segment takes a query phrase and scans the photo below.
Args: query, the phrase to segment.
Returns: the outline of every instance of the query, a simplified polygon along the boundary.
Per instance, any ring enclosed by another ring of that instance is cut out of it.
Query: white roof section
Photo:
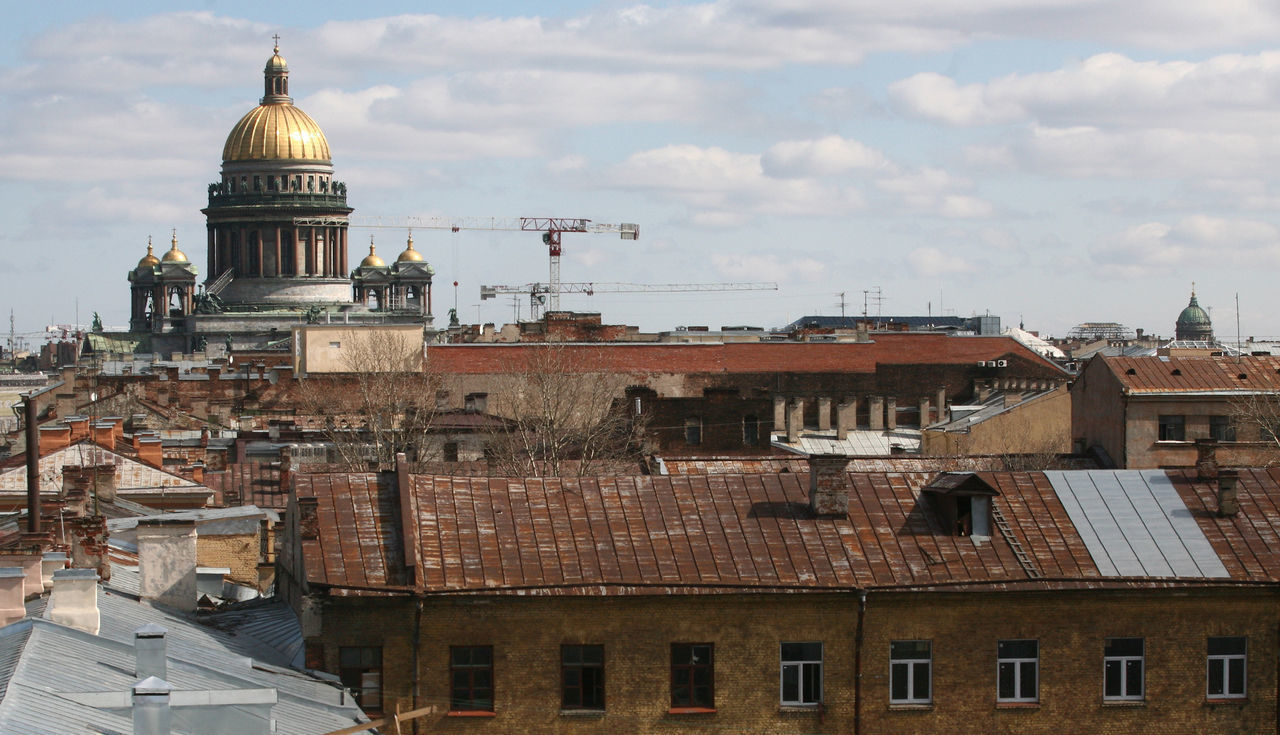
[[[151,466],[98,445],[90,441],[84,440],[42,456],[38,462],[42,492],[62,491],[63,485],[62,467],[67,466],[92,466],[110,464],[116,466],[116,479],[118,491],[126,494],[132,490],[147,490],[164,489],[198,491],[207,491],[205,487],[187,478]],[[22,465],[0,472],[0,493],[26,493],[26,465]]]
[[[835,430],[822,431],[808,430],[801,433],[796,442],[787,442],[785,433],[773,435],[772,446],[800,454],[842,454],[850,456],[887,456],[896,446],[898,450],[918,454],[921,443],[921,430],[899,428],[894,430],[876,431],[867,430],[849,431],[845,440],[837,439]]]
[[[1047,358],[1065,360],[1067,355],[1057,347],[1035,335],[1016,327],[1008,327],[1001,333],[1013,338],[1028,348]]]
[[[1046,476],[1084,542],[1087,550],[1103,575],[1109,577],[1134,577],[1227,578],[1229,574],[1165,472],[1160,470],[1093,470],[1089,471],[1046,471]]]

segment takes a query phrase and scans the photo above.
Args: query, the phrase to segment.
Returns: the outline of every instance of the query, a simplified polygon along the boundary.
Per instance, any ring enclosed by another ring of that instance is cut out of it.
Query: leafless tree
[[[579,348],[570,348],[555,342],[528,347],[524,361],[499,381],[500,395],[489,395],[489,408],[507,420],[505,429],[489,440],[488,452],[495,474],[510,476],[585,476],[611,473],[638,463],[642,450],[643,425],[625,412],[626,375],[601,369]]]
[[[1230,403],[1231,430],[1237,441],[1256,441],[1262,451],[1260,459],[1268,466],[1280,462],[1280,392],[1251,392],[1234,396]]]
[[[298,403],[303,412],[324,419],[324,435],[334,446],[339,463],[353,470],[364,470],[372,463],[386,465],[394,462],[396,453],[404,452],[410,460],[421,461],[436,459],[441,447],[431,432],[442,380],[426,361],[421,341],[403,332],[368,330],[343,341],[341,372],[308,375],[300,381]]]

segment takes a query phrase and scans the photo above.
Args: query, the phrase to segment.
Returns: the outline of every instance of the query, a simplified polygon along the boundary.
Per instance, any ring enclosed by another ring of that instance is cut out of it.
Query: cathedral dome
[[[412,235],[410,234],[407,241],[406,249],[397,257],[396,262],[422,262],[424,259],[421,253],[415,250],[413,242]]]
[[[330,149],[322,130],[312,118],[295,106],[288,94],[288,67],[277,46],[264,68],[265,93],[258,106],[243,116],[233,128],[225,142],[223,153],[223,162],[282,160],[331,161]]]
[[[187,257],[184,252],[178,249],[177,244],[176,231],[172,237],[170,250],[166,252],[162,258],[162,262],[185,263],[189,262]]]
[[[1175,335],[1178,340],[1213,340],[1210,316],[1199,304],[1193,289],[1188,305],[1180,312],[1175,325]]]

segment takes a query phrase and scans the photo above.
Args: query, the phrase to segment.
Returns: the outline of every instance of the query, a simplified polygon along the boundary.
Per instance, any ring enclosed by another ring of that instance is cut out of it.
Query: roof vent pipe
[[[1236,470],[1230,469],[1223,469],[1218,471],[1218,516],[1223,517],[1231,517],[1237,515],[1239,508],[1237,494],[1238,474]]]
[[[1210,481],[1218,478],[1218,464],[1216,454],[1217,440],[1213,438],[1200,438],[1195,440],[1195,445],[1197,453],[1196,463],[1197,481]]]
[[[167,682],[156,677],[149,677],[134,684],[132,692],[133,735],[169,735],[171,731],[170,697],[173,687]]]
[[[140,679],[146,679],[152,677],[163,679],[167,678],[166,628],[157,624],[150,623],[140,627],[134,631],[135,637],[135,675]]]

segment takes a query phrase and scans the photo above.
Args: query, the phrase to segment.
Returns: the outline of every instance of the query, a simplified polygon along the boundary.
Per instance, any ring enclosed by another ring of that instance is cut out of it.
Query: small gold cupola
[[[384,261],[376,254],[372,236],[370,240],[369,254],[360,262],[360,267],[385,267],[386,265]]]
[[[288,77],[289,73],[286,60],[280,55],[278,43],[279,38],[278,34],[273,37],[275,41],[272,55],[268,60],[264,69],[264,95],[261,101],[262,105],[285,103],[291,104],[292,100],[288,91]]]
[[[422,262],[424,259],[421,253],[415,250],[411,230],[408,236],[406,248],[397,258],[395,262]]]
[[[171,249],[164,254],[161,261],[171,263],[185,263],[189,262],[187,257],[184,252],[177,248],[176,228],[172,233],[171,242]]]
[[[150,236],[148,238],[147,253],[138,263],[138,268],[148,268],[153,267],[159,264],[160,260],[154,255],[152,242]]]

